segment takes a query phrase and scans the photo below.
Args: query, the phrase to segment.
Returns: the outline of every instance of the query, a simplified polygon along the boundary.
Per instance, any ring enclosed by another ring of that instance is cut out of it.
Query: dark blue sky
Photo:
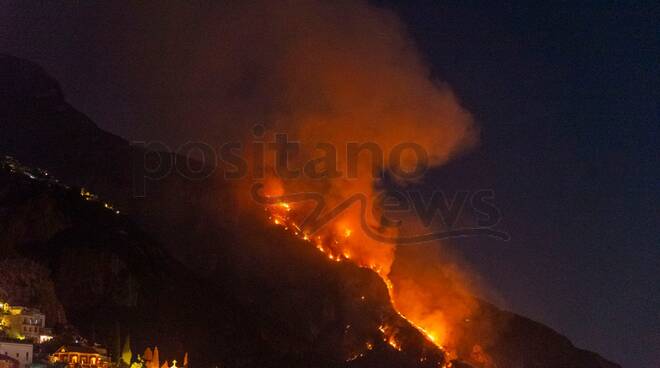
[[[480,147],[436,172],[429,184],[439,188],[494,189],[503,216],[502,227],[513,237],[509,243],[480,238],[454,241],[455,248],[478,273],[499,305],[540,321],[569,337],[577,346],[593,350],[629,368],[660,366],[660,119],[658,106],[660,77],[659,5],[646,5],[586,3],[537,5],[383,0],[374,3],[394,9],[404,21],[436,75],[449,83],[483,128]],[[121,69],[105,57],[105,46],[113,43],[111,24],[101,23],[108,7],[91,4],[70,7],[14,2],[0,10],[0,51],[37,61],[61,81],[69,101],[106,129],[133,139],[142,132],[135,124],[131,83],[102,71]]]
[[[503,213],[502,227],[511,233],[512,241],[505,243],[481,239],[455,241],[467,260],[498,293],[504,306],[544,322],[570,337],[578,347],[592,349],[628,367],[660,367],[660,120],[659,116],[660,54],[658,6],[575,4],[536,6],[522,4],[487,6],[483,4],[461,5],[428,1],[385,3],[397,9],[438,75],[449,82],[482,127],[482,145],[477,150],[437,172],[435,183],[439,188],[494,188],[497,202]]]

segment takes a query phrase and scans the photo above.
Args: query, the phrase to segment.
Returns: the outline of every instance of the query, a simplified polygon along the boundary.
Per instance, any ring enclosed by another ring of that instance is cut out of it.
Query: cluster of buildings
[[[53,338],[51,330],[45,326],[45,315],[37,309],[20,306],[13,306],[8,303],[0,302],[0,331],[5,339],[0,340],[0,368],[24,368],[31,365],[33,361],[34,344],[40,344],[49,341]]]
[[[35,346],[49,341],[53,338],[52,331],[45,326],[46,316],[37,309],[20,306],[14,306],[4,302],[0,302],[0,331],[3,335],[0,339],[0,368],[25,368],[38,366],[34,362],[34,350]],[[48,357],[49,363],[62,363],[71,368],[108,368],[111,362],[106,349],[100,346],[63,345]]]
[[[95,346],[91,347],[80,345],[64,345],[49,356],[49,362],[54,364],[61,363],[69,368],[111,368],[111,361],[105,348]],[[39,366],[44,366],[44,364],[33,364],[33,349],[34,345],[29,343],[8,341],[0,341],[0,368],[27,368]]]
[[[20,306],[12,306],[7,303],[0,302],[0,329],[8,338],[35,343],[43,343],[52,339],[52,331],[45,327],[45,315],[37,309]]]
[[[0,368],[25,368],[38,366],[34,362],[35,346],[49,341],[53,338],[52,331],[45,326],[46,318],[45,314],[34,308],[29,308],[21,306],[13,306],[8,303],[0,302],[0,331],[3,335],[0,339]],[[108,368],[110,361],[106,349],[99,346],[90,347],[77,345],[65,345],[49,356],[49,363],[56,363],[61,362],[72,368]]]
[[[53,339],[52,331],[45,326],[46,316],[37,309],[20,306],[13,306],[4,302],[0,302],[0,368],[30,368],[45,367],[45,363],[35,362],[34,356],[36,347]],[[129,339],[127,338],[118,362],[113,363],[106,348],[96,344],[90,345],[78,344],[61,346],[48,356],[48,363],[54,365],[62,365],[68,368],[188,368],[188,353],[183,357],[181,366],[177,367],[177,360],[172,361],[171,365],[166,361],[161,364],[157,347],[152,350],[148,347],[142,356],[134,357],[131,351]]]

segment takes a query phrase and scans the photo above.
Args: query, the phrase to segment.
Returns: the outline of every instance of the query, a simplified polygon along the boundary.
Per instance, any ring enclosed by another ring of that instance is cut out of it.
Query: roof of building
[[[93,354],[100,354],[94,348],[86,346],[80,345],[64,345],[59,348],[55,353],[70,352],[80,353]]]
[[[15,339],[4,338],[0,338],[0,344],[9,344],[24,345],[28,345],[32,346],[33,344],[29,342]]]
[[[6,361],[10,361],[16,364],[19,364],[19,361],[7,355],[1,354],[0,355],[0,360]]]

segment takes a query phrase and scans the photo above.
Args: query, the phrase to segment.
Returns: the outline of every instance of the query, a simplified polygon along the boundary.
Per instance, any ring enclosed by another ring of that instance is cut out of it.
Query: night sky
[[[542,322],[570,338],[579,347],[595,351],[625,367],[660,367],[660,169],[659,64],[660,50],[658,5],[571,4],[535,6],[522,4],[492,5],[425,1],[379,1],[375,4],[393,9],[402,18],[437,78],[447,81],[482,128],[481,146],[435,172],[429,182],[436,187],[492,188],[503,216],[501,226],[513,238],[508,242],[480,238],[454,241],[452,245],[480,276],[495,304]],[[134,89],[145,77],[132,75],[116,55],[113,34],[135,25],[135,21],[114,22],[122,17],[121,6],[92,4],[67,6],[3,2],[0,11],[0,51],[37,62],[60,81],[71,104],[91,117],[100,127],[129,139],[146,139],[157,122],[143,122],[151,107],[142,105],[143,96]],[[167,50],[167,35],[177,34],[176,26],[159,36],[149,35]],[[176,88],[151,84],[145,90]],[[140,60],[126,60],[126,64],[139,65]],[[145,32],[156,30],[145,24]]]

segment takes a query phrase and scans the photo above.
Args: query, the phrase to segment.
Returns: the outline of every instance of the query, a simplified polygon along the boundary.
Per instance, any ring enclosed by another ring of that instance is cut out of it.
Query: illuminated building
[[[0,341],[0,354],[13,359],[18,362],[18,368],[24,368],[28,366],[32,363],[33,355],[33,345],[26,343],[10,342]],[[9,363],[5,359],[5,364]]]
[[[41,343],[52,339],[51,331],[45,327],[45,315],[37,309],[18,306],[12,306],[7,303],[0,302],[0,326],[6,332],[7,337],[22,340],[28,340],[35,343]]]
[[[55,353],[51,354],[49,359],[51,363],[65,363],[69,367],[98,368],[108,368],[110,359],[104,354],[104,350],[98,349],[91,347],[79,345],[63,345]]]

